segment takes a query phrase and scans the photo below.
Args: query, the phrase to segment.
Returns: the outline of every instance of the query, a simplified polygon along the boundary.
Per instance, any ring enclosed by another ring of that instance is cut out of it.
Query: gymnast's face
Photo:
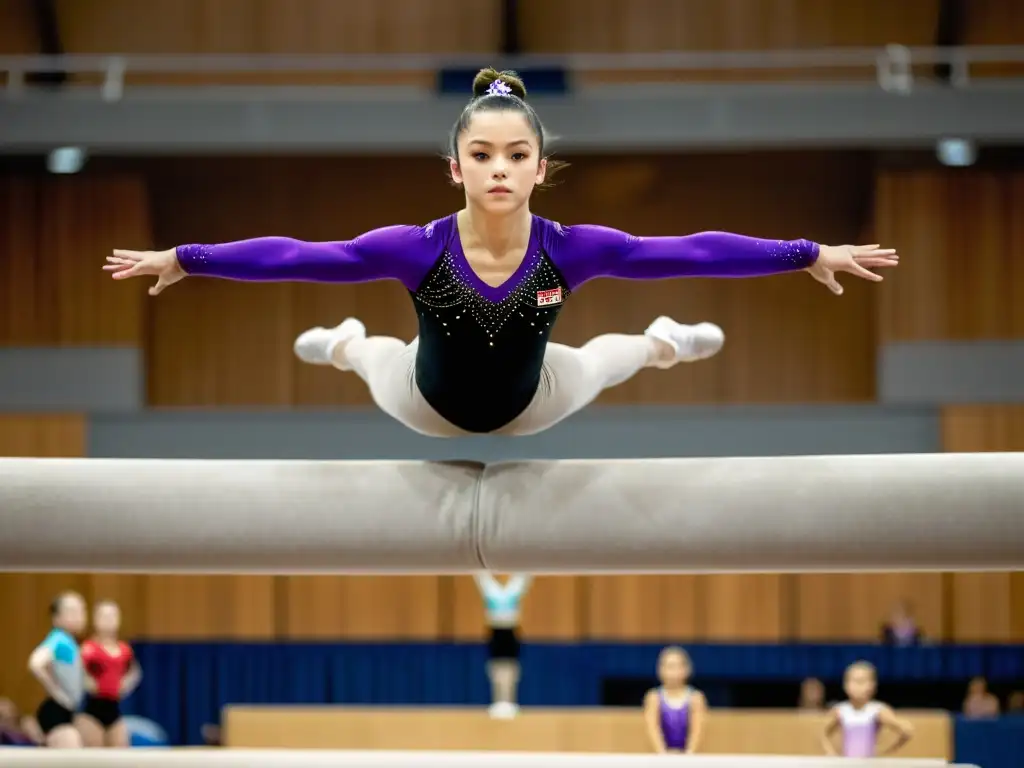
[[[678,652],[667,652],[660,658],[658,666],[658,677],[662,684],[668,687],[681,687],[686,684],[691,672],[689,662]]]
[[[110,637],[116,636],[120,627],[121,619],[119,607],[115,603],[109,602],[104,602],[97,605],[94,611],[93,620],[93,625],[96,632],[100,635]]]
[[[856,664],[847,671],[844,681],[844,690],[851,702],[858,703],[868,702],[874,697],[876,690],[876,676],[872,669]]]
[[[474,114],[466,130],[458,138],[459,159],[450,159],[451,177],[463,187],[468,201],[486,211],[496,213],[509,213],[526,205],[535,186],[543,182],[548,162],[540,156],[538,140],[526,116],[517,110],[484,110]]]
[[[80,635],[85,628],[87,620],[85,600],[77,594],[66,594],[61,598],[59,608],[54,618],[54,625],[73,635]]]

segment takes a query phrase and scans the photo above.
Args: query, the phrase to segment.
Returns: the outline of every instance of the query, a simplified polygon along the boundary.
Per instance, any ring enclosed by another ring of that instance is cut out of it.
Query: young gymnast
[[[644,701],[644,715],[649,740],[655,753],[675,753],[696,754],[700,745],[708,706],[704,694],[688,685],[693,666],[688,655],[681,647],[670,646],[663,649],[659,655],[657,669],[660,686],[647,692]]]
[[[141,679],[141,668],[135,659],[130,645],[118,639],[121,617],[119,606],[110,599],[96,603],[93,616],[94,636],[82,644],[81,651],[85,673],[86,696],[83,709],[75,720],[85,747],[130,747],[129,733],[121,713],[121,701],[136,688]]]
[[[423,226],[392,226],[369,231],[349,241],[311,243],[283,237],[265,237],[216,245],[191,244],[160,252],[114,251],[105,268],[117,279],[156,275],[152,296],[189,275],[251,281],[361,282],[388,279],[399,280],[410,293],[418,317],[419,335],[411,344],[389,337],[367,337],[363,323],[352,317],[332,328],[314,328],[298,336],[293,348],[301,360],[359,374],[379,408],[414,431],[439,438],[485,433],[519,436],[542,432],[586,406],[606,388],[616,386],[646,367],[664,368],[713,356],[724,344],[723,331],[713,324],[684,325],[661,316],[640,335],[602,334],[577,349],[548,341],[565,299],[588,280],[603,277],[643,280],[688,277],[755,277],[805,270],[837,294],[842,292],[834,273],[842,271],[876,282],[883,278],[869,270],[898,264],[896,252],[876,246],[825,246],[806,240],[769,240],[718,232],[669,237],[642,237],[596,225],[565,226],[532,214],[528,205],[534,188],[544,182],[549,170],[544,129],[516,73],[482,70],[474,81],[473,96],[452,128],[448,148],[451,179],[465,191],[465,208]]]
[[[492,703],[489,711],[492,717],[504,719],[514,718],[518,712],[518,686],[520,678],[520,643],[518,632],[521,604],[532,582],[532,576],[524,573],[511,574],[503,584],[489,572],[480,572],[473,575],[485,604],[486,617],[490,632],[487,669],[492,691]]]
[[[83,676],[81,655],[76,637],[84,630],[86,623],[86,606],[82,596],[73,592],[65,592],[54,599],[50,605],[52,629],[44,640],[32,653],[28,662],[29,670],[41,684],[48,695],[37,709],[36,718],[47,748],[75,748],[83,746],[80,735],[74,724],[75,714],[80,705],[83,693]]]
[[[876,669],[870,663],[862,661],[850,665],[844,673],[844,690],[849,700],[831,708],[825,725],[822,742],[827,755],[860,758],[869,758],[894,753],[912,738],[913,730],[909,723],[897,717],[891,707],[874,699],[877,683]],[[878,735],[884,727],[896,732],[897,740],[887,749],[879,754],[877,745]],[[841,729],[842,735],[842,750],[837,751],[833,742],[834,733]]]

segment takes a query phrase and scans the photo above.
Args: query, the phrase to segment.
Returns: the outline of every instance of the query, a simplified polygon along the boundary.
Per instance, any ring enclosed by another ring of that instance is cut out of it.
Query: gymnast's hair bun
[[[473,82],[473,96],[477,98],[487,95],[492,84],[499,81],[509,88],[512,95],[524,100],[526,99],[527,93],[524,83],[515,71],[504,71],[500,72],[492,68],[486,68],[479,71]]]

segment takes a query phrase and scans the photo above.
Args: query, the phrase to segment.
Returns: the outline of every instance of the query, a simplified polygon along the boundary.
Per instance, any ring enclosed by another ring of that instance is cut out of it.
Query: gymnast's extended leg
[[[718,352],[724,344],[724,334],[719,327],[710,323],[683,325],[665,317],[658,317],[642,335],[608,334],[596,337],[579,348],[552,343],[548,344],[540,387],[533,401],[523,413],[499,432],[506,435],[525,436],[546,430],[589,404],[605,389],[619,385],[646,367],[669,368],[680,362],[692,362],[709,358]]]
[[[293,344],[296,355],[304,362],[321,365],[331,365],[343,371],[354,371],[366,382],[373,400],[380,409],[410,429],[425,435],[435,437],[455,437],[467,434],[444,419],[425,401],[414,380],[418,340],[408,344],[394,337],[367,337],[363,323],[355,318],[348,318],[335,328],[313,328],[300,335]]]

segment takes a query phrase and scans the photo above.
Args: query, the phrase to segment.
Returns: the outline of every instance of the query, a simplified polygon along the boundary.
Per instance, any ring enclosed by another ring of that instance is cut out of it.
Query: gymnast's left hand
[[[894,267],[898,265],[899,257],[894,249],[883,249],[877,244],[857,246],[848,245],[838,246],[820,245],[819,254],[814,264],[806,269],[815,280],[824,284],[836,295],[842,295],[843,289],[834,276],[838,272],[846,272],[870,281],[879,282],[883,280],[882,276],[869,270],[879,268]]]
[[[142,276],[156,276],[158,281],[147,290],[150,296],[158,295],[165,288],[183,279],[187,275],[179,264],[175,248],[160,252],[146,251],[114,250],[112,256],[107,257],[108,264],[104,265],[103,269],[112,273],[112,277],[117,280]]]

